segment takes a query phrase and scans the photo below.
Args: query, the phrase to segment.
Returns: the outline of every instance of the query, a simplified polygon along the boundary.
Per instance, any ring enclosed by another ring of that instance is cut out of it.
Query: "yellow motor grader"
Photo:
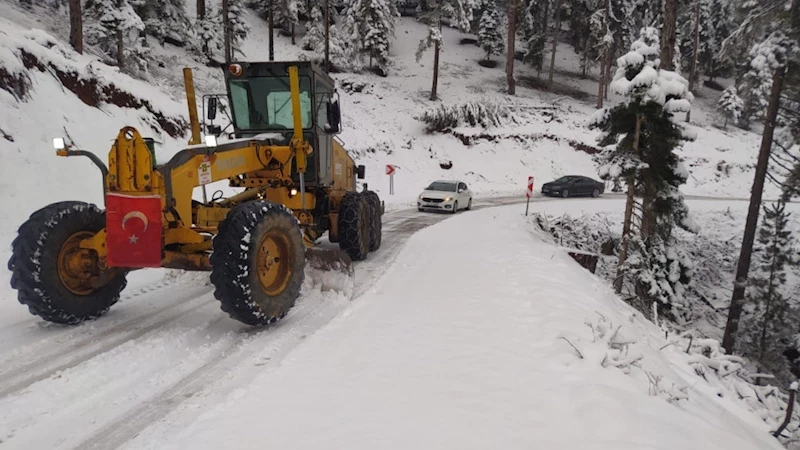
[[[73,148],[61,138],[53,140],[58,156],[88,156],[102,172],[105,208],[77,201],[55,203],[39,209],[19,229],[8,265],[12,273],[11,286],[18,291],[18,299],[32,313],[55,323],[74,324],[101,316],[118,300],[130,270],[152,267],[210,271],[215,296],[221,303],[221,308],[233,318],[250,325],[267,325],[285,316],[298,297],[307,264],[322,270],[339,270],[352,277],[352,260],[363,260],[381,244],[383,206],[376,192],[356,190],[356,180],[364,177],[364,166],[357,166],[335,136],[341,129],[340,107],[333,80],[317,66],[308,62],[234,62],[224,65],[227,98],[233,129],[230,140],[217,142],[221,127],[210,125],[202,143],[191,69],[183,69],[192,131],[190,144],[166,163],[156,164],[153,142],[131,127],[121,129],[109,153],[107,167],[94,153]],[[218,191],[208,200],[204,185],[227,179],[233,195]],[[316,246],[324,232],[340,249],[323,249]],[[208,97],[207,119],[215,118],[219,97]],[[203,201],[192,198],[196,187],[203,186]]]

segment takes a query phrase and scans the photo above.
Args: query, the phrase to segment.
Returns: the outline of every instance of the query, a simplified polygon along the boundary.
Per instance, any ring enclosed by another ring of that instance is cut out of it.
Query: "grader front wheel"
[[[28,307],[31,313],[49,321],[62,324],[75,324],[104,315],[119,299],[119,295],[126,285],[124,273],[104,270],[96,252],[79,247],[81,241],[94,235],[105,227],[105,213],[94,205],[81,202],[60,202],[41,209],[33,214],[19,229],[19,234],[12,244],[12,255],[7,266],[12,273],[11,286],[18,291],[18,301]]]
[[[234,319],[249,325],[263,325],[275,322],[286,315],[297,299],[304,279],[305,260],[304,256],[305,246],[301,232],[293,215],[283,206],[265,202],[248,202],[239,205],[230,211],[219,227],[219,232],[213,241],[211,282],[215,287],[215,296],[221,303],[221,308]]]

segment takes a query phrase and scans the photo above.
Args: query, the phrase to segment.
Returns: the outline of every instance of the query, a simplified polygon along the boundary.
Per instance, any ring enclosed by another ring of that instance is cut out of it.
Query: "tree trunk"
[[[616,50],[615,45],[611,44],[608,50],[608,57],[606,65],[605,82],[605,86],[603,91],[604,99],[607,100],[608,98],[608,94],[612,80],[611,73],[611,69],[613,60],[613,56]]]
[[[698,76],[697,69],[698,64],[700,21],[700,1],[697,0],[695,8],[695,18],[693,42],[693,55],[689,83],[689,92],[693,91]],[[686,116],[686,121],[689,122],[691,117],[691,110],[688,110]]]
[[[661,47],[660,51],[661,69],[670,70],[674,70],[674,63],[676,39],[676,28],[678,0],[664,0],[664,13],[663,17],[664,21],[661,34]]]
[[[561,21],[561,0],[556,0],[555,9],[556,21],[553,34],[553,41],[551,55],[551,59],[549,71],[548,89],[552,91],[553,83],[554,69],[559,33],[560,35]]]
[[[292,45],[296,45],[296,35],[295,24],[294,21],[291,25],[291,43]]]
[[[204,19],[206,15],[206,4],[205,0],[197,0],[196,3],[196,10],[197,18],[200,19]]]
[[[324,15],[324,27],[325,31],[324,36],[325,43],[324,44],[324,64],[326,73],[330,73],[330,51],[329,44],[330,38],[329,34],[330,28],[330,15],[329,0],[324,0],[324,7],[325,8]]]
[[[83,54],[83,33],[82,10],[81,0],[69,0],[70,31],[70,43],[74,50],[80,54]]]
[[[515,51],[516,21],[517,12],[516,9],[516,0],[510,0],[508,8],[508,45],[506,70],[508,89],[508,95],[515,95],[514,63]]]
[[[232,61],[231,34],[230,30],[229,7],[229,0],[222,0],[222,20],[223,24],[224,44],[225,62],[228,63]]]
[[[626,205],[621,242],[621,247],[618,262],[617,274],[614,283],[615,292],[620,295],[623,285],[624,267],[628,254],[629,237],[632,227],[632,220],[635,195],[635,177],[632,176],[627,180],[628,188],[626,199]],[[634,134],[633,147],[634,151],[638,153],[639,141],[641,130],[641,117],[637,113]]]
[[[269,0],[268,5],[268,24],[269,42],[268,53],[269,61],[274,61],[274,9],[273,0]]]
[[[603,56],[600,69],[600,76],[598,86],[598,98],[597,107],[598,109],[603,108],[604,104],[605,91],[606,85],[606,72],[609,61],[610,47],[606,46],[603,51]]]
[[[122,30],[118,28],[116,32],[117,50],[117,63],[120,70],[124,71],[125,67],[124,46],[124,35]]]
[[[432,84],[431,95],[430,100],[434,101],[437,100],[437,91],[439,71],[439,62],[440,44],[438,40],[435,42],[434,57],[433,80]]]
[[[733,293],[722,344],[728,354],[733,354],[740,318],[744,304],[744,295],[747,282],[759,213],[772,145],[776,120],[778,111],[785,73],[785,69],[782,65],[774,74],[769,104],[766,115],[756,170],[751,192],[750,202],[736,274]],[[794,0],[793,7],[799,1]]]
[[[583,52],[582,67],[582,72],[581,76],[582,80],[587,78],[588,63],[589,39],[587,38],[584,44]]]

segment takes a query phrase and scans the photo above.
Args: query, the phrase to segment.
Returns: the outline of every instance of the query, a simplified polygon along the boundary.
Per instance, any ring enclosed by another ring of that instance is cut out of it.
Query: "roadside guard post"
[[[530,199],[533,195],[534,177],[529,175],[528,179],[526,193],[526,211],[525,215],[528,216]]]
[[[396,169],[399,168],[393,165],[387,164],[386,167],[386,173],[389,177],[389,193],[390,195],[394,195],[394,184],[393,179]]]

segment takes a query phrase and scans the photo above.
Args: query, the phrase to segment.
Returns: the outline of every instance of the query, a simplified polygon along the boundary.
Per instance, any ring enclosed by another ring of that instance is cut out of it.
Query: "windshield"
[[[562,183],[566,183],[571,181],[575,179],[577,177],[569,176],[565,176],[555,180],[555,182]]]
[[[293,128],[293,121],[289,77],[256,77],[247,79],[230,80],[230,88],[235,124],[239,130],[284,130]],[[300,77],[300,98],[302,125],[304,129],[310,128],[312,120],[312,103],[310,93],[310,77]]]
[[[433,182],[425,189],[432,191],[442,191],[455,192],[457,187],[457,183],[439,182]]]

